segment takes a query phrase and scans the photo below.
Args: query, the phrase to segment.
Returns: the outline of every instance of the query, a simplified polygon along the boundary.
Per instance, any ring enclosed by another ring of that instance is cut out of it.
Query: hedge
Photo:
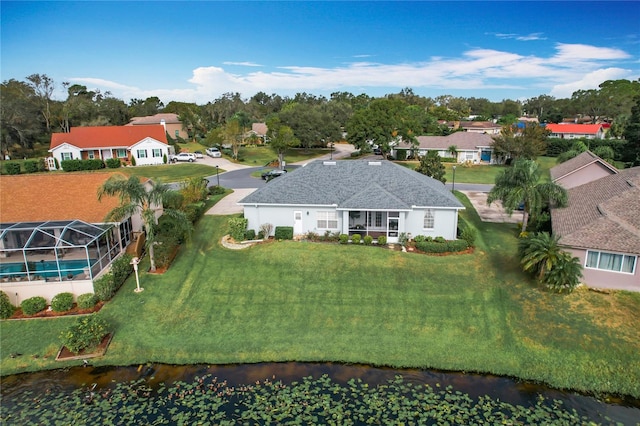
[[[437,253],[458,252],[466,250],[469,246],[466,240],[450,240],[442,242],[430,241],[420,242],[415,244],[416,248],[421,251],[427,253]]]
[[[86,293],[78,296],[77,301],[77,305],[79,309],[90,309],[94,307],[96,305],[97,299],[96,295],[95,295],[91,293]]]
[[[120,159],[116,158],[110,158],[105,161],[107,167],[111,169],[119,168],[121,167],[121,163]]]
[[[282,240],[292,240],[293,238],[293,227],[287,226],[277,226],[275,229],[274,235],[275,239]]]
[[[229,233],[232,238],[237,241],[242,241],[244,238],[248,223],[248,219],[235,217],[228,220],[230,230]]]
[[[6,163],[5,165],[5,169],[7,173],[7,174],[12,175],[20,174],[21,170],[21,167],[19,163]]]
[[[94,291],[96,296],[99,300],[106,301],[111,299],[126,280],[134,268],[130,263],[132,256],[128,254],[124,254],[114,261],[111,266],[111,271],[94,280]]]
[[[105,168],[105,164],[102,160],[98,159],[90,159],[86,160],[74,159],[69,160],[65,160],[61,162],[62,169],[66,172],[80,171],[95,170],[99,170]]]

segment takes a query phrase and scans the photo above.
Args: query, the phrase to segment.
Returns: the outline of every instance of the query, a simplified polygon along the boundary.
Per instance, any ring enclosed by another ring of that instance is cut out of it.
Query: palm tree
[[[576,257],[572,257],[570,253],[563,251],[559,244],[559,238],[546,232],[542,232],[521,240],[519,246],[520,262],[524,271],[534,274],[541,283],[553,290],[560,292],[566,290],[570,292],[579,284],[582,274],[580,260]]]
[[[108,213],[105,221],[120,221],[127,217],[139,213],[143,222],[146,235],[146,245],[149,252],[151,272],[156,270],[154,252],[154,245],[156,241],[156,234],[155,230],[157,223],[156,212],[162,208],[163,201],[169,190],[167,186],[150,180],[148,188],[138,177],[132,176],[128,178],[122,175],[118,174],[109,178],[98,190],[98,201],[104,196],[118,196],[120,204]],[[163,213],[178,219],[178,223],[185,225],[189,222],[183,212],[171,209],[165,209]]]
[[[538,165],[535,161],[522,159],[515,162],[512,167],[505,169],[496,177],[494,186],[489,193],[486,203],[491,204],[497,200],[501,200],[506,212],[510,214],[519,207],[523,206],[522,232],[526,231],[528,221],[530,216],[534,216],[540,213],[543,207],[548,203],[552,203],[559,208],[567,205],[567,194],[565,189],[554,183],[540,183],[541,172]]]
[[[448,153],[456,160],[457,163],[457,151],[458,149],[456,145],[452,145],[447,148]]]

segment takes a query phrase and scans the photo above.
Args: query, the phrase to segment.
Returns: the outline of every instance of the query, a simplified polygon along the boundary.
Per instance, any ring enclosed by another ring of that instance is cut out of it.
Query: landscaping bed
[[[58,312],[48,309],[39,312],[33,315],[25,315],[20,307],[16,308],[13,314],[8,320],[17,320],[39,318],[51,318],[68,316],[83,315],[87,315],[95,312],[99,312],[104,305],[105,302],[99,300],[93,308],[87,309],[82,309],[78,308],[77,304],[74,304],[72,309],[62,312]]]

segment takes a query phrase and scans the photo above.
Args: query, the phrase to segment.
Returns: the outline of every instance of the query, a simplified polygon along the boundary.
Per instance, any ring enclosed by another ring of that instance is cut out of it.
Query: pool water
[[[84,272],[84,268],[90,267],[89,266],[86,260],[62,260],[57,263],[56,261],[45,261],[33,262],[35,265],[35,271],[31,271],[32,274],[47,278],[56,277],[58,276],[58,263],[60,266],[60,271],[61,275],[65,276],[68,274],[76,275]],[[12,276],[21,277],[26,276],[24,263],[4,263],[0,265],[0,277]],[[91,259],[89,263],[94,263],[95,259]]]

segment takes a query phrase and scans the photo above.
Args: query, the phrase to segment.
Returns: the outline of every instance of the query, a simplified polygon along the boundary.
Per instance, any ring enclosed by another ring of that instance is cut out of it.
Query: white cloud
[[[630,55],[619,49],[578,44],[560,44],[556,44],[556,52],[548,57],[521,54],[491,49],[470,49],[458,57],[433,57],[423,62],[388,64],[360,61],[331,68],[290,65],[274,68],[232,73],[224,68],[215,66],[199,67],[193,70],[191,78],[187,80],[194,87],[186,89],[174,89],[144,90],[114,82],[95,78],[86,78],[73,80],[92,86],[113,91],[114,95],[123,99],[157,96],[166,102],[172,100],[202,103],[208,102],[227,92],[238,92],[245,96],[250,96],[260,91],[269,93],[290,94],[303,91],[322,91],[345,90],[371,91],[377,88],[394,88],[411,87],[415,89],[466,90],[470,92],[489,89],[506,89],[517,90],[511,98],[519,97],[525,91],[537,90],[536,94],[549,93],[557,97],[568,97],[576,90],[593,88],[605,80],[632,77],[632,71],[617,67],[616,61],[629,59]],[[225,64],[258,66],[252,62],[225,62]]]
[[[546,40],[546,38],[541,35],[544,33],[533,33],[526,35],[521,35],[514,33],[493,33],[497,38],[504,39],[514,39],[520,41],[527,41]]]
[[[263,65],[252,62],[235,62],[227,61],[222,63],[224,64],[222,65],[244,66],[251,67],[262,67]]]

